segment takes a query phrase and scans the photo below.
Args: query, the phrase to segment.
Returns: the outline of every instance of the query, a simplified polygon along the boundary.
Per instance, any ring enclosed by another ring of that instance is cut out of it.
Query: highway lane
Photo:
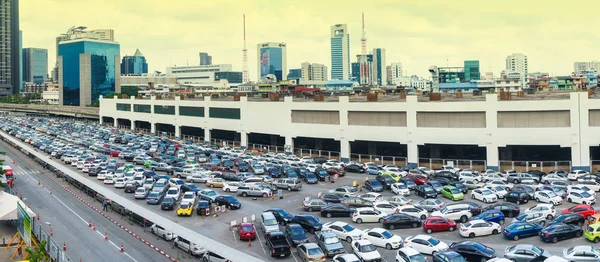
[[[111,222],[68,193],[62,188],[42,174],[42,172],[49,172],[13,148],[9,148],[1,142],[0,151],[8,152],[4,157],[8,163],[15,161],[18,165],[12,165],[17,180],[15,187],[23,198],[40,217],[40,225],[49,233],[51,227],[56,241],[61,249],[66,242],[68,256],[75,261],[81,260],[86,261],[129,261],[133,262],[152,261],[170,261]],[[163,241],[159,241],[158,245],[166,251],[171,251],[171,245]],[[96,232],[87,226],[90,220],[96,225]],[[145,238],[153,241],[153,236],[147,233]],[[104,233],[108,233],[109,241],[104,240]],[[120,245],[124,245],[125,252],[120,252]],[[37,184],[39,179],[44,188]]]

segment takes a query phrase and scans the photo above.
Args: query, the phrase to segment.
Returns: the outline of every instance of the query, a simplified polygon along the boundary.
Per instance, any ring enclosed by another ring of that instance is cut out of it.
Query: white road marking
[[[298,262],[298,261],[295,256],[293,251],[292,253],[291,251],[291,254],[295,261]]]
[[[261,245],[261,248],[265,254],[266,255],[267,255],[266,250],[265,251],[263,243],[260,238],[260,234],[254,225],[253,224],[254,230],[256,233],[257,238],[259,241]]]

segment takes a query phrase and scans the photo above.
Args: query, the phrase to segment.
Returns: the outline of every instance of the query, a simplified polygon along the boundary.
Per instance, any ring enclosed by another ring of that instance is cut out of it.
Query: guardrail
[[[487,169],[487,164],[486,160],[479,160],[457,159],[446,159],[424,158],[419,158],[419,166],[426,167],[432,169],[436,169],[440,168],[444,166],[452,166],[456,168],[469,168],[475,170],[482,171]]]
[[[378,164],[381,165],[389,164],[397,166],[406,166],[408,162],[406,157],[394,156],[371,155],[361,154],[351,154],[350,156],[350,160],[352,161],[365,162],[373,162]]]
[[[0,103],[0,108],[5,109],[12,111],[36,111],[40,113],[62,113],[68,115],[83,115],[90,116],[99,117],[99,108],[93,107],[83,107],[69,106],[51,105],[29,104],[14,104]]]
[[[571,161],[564,160],[566,161],[499,161],[500,166],[500,170],[515,170],[519,172],[527,172],[531,170],[539,170],[546,173],[553,170],[561,170],[570,171],[572,167]]]
[[[109,199],[114,203],[125,208],[129,211],[163,227],[164,228],[193,243],[197,243],[206,249],[222,256],[233,262],[258,262],[262,260],[227,246],[210,238],[193,231],[147,209],[98,184],[91,181],[77,172],[74,171],[57,162],[50,157],[38,151],[5,133],[4,131],[0,131],[0,136],[5,140],[9,142],[22,151],[26,152],[31,156],[37,158],[46,163],[46,166],[50,166],[64,174],[66,178],[75,180],[83,185],[90,190],[96,192]]]

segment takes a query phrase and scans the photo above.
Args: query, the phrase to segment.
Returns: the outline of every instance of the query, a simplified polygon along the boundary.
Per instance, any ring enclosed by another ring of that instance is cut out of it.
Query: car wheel
[[[581,227],[583,225],[583,221],[582,223],[581,221],[576,224]]]
[[[518,199],[516,202],[517,205],[520,205],[520,201]]]
[[[515,241],[519,240],[519,235],[515,235],[514,237],[513,235],[513,240]]]
[[[525,199],[524,202],[524,203],[528,203],[529,199]]]
[[[292,188],[290,187],[287,188],[288,191],[292,191]]]
[[[264,198],[266,198],[268,195],[265,193],[263,193],[262,196]],[[311,211],[312,211],[312,210],[311,209]]]
[[[499,233],[500,232],[496,229],[495,228],[492,232],[493,235],[495,235]]]
[[[580,231],[579,230],[576,234],[576,237],[581,237],[582,236],[582,232]]]
[[[550,214],[546,217],[548,220],[552,220],[553,218],[554,217]]]
[[[535,202],[540,202],[539,198],[534,199],[537,201]]]
[[[545,226],[545,221],[540,221],[540,223],[538,223],[542,226]]]
[[[224,191],[229,192],[230,192],[230,189],[228,188]]]
[[[361,218],[359,218],[355,221],[359,224],[363,224],[361,223],[363,222]]]
[[[413,228],[417,228],[418,226],[418,224],[417,223],[413,223],[412,226]]]
[[[572,203],[572,199],[570,198],[569,198],[566,200],[570,203]]]
[[[331,213],[327,213],[326,216],[327,218],[331,218],[332,216],[332,214]]]
[[[156,171],[156,169],[154,168],[150,169],[153,171]]]
[[[594,243],[599,243],[600,241],[600,237],[596,237],[594,240]]]
[[[378,221],[378,223],[382,223],[383,222],[383,218],[379,218]]]
[[[462,216],[461,216],[460,220],[462,223],[466,223],[468,221],[468,217],[464,215]]]
[[[347,242],[350,243],[352,242],[352,239],[349,235],[346,239]]]
[[[553,237],[552,239],[552,243],[557,243],[558,242],[558,238],[557,237]]]
[[[244,197],[247,197],[249,195],[245,192],[244,191],[241,195]]]
[[[469,238],[474,238],[475,236],[475,234],[474,233],[470,233],[469,236]]]
[[[212,184],[210,184],[209,187],[214,188],[214,185]]]
[[[432,208],[431,211],[432,212],[434,212],[438,210],[436,208]]]
[[[308,212],[312,212],[313,210],[312,206],[311,208],[310,206],[307,210]]]
[[[521,182],[517,179],[515,179],[514,181],[513,179],[513,184],[518,184]]]
[[[421,215],[420,219],[421,217],[421,220],[425,220],[427,218],[426,215]]]
[[[582,201],[582,204],[585,205],[587,204],[586,201]]]
[[[426,232],[427,234],[431,234],[432,232],[432,230],[431,229],[427,229]]]
[[[387,243],[389,244],[386,244],[385,248],[389,250],[393,249],[392,248],[391,244]]]
[[[163,234],[162,238],[166,241],[166,236],[167,235]]]

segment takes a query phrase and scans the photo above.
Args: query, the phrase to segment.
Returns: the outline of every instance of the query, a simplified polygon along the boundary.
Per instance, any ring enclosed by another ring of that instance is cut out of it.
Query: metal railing
[[[98,116],[99,114],[99,108],[93,107],[85,107],[69,106],[51,105],[29,104],[16,104],[0,103],[0,108],[7,109],[11,109],[11,111],[28,110],[40,111],[45,112],[57,112],[73,114],[82,114]]]
[[[394,156],[371,155],[361,154],[350,154],[350,160],[352,161],[365,162],[373,162],[382,165],[386,165],[405,166],[408,164],[407,159],[406,157]]]
[[[294,154],[300,157],[306,156],[315,157],[326,157],[330,159],[335,159],[339,160],[340,158],[340,152],[330,151],[325,150],[307,149],[295,148],[294,150]]]
[[[566,161],[499,161],[499,170],[503,171],[504,170],[515,170],[519,172],[527,172],[531,170],[538,170],[543,172],[547,172],[560,169],[561,170],[570,171],[572,167],[571,161],[564,160]]]
[[[452,166],[456,168],[467,168],[480,171],[487,169],[487,164],[486,160],[477,160],[455,159],[448,159],[426,158],[419,158],[419,166],[426,167],[431,169],[435,169],[440,168],[444,166]]]
[[[248,150],[250,150],[254,152],[264,152],[264,153],[268,152],[281,153],[285,153],[285,147],[283,146],[268,145],[260,144],[249,143],[248,146]]]
[[[226,140],[216,139],[211,139],[211,144],[221,146],[225,146],[233,148],[237,148],[241,147],[241,142],[237,141]]]
[[[204,137],[195,136],[189,135],[181,135],[181,139],[184,140],[191,141],[195,143],[200,143],[204,142]]]

